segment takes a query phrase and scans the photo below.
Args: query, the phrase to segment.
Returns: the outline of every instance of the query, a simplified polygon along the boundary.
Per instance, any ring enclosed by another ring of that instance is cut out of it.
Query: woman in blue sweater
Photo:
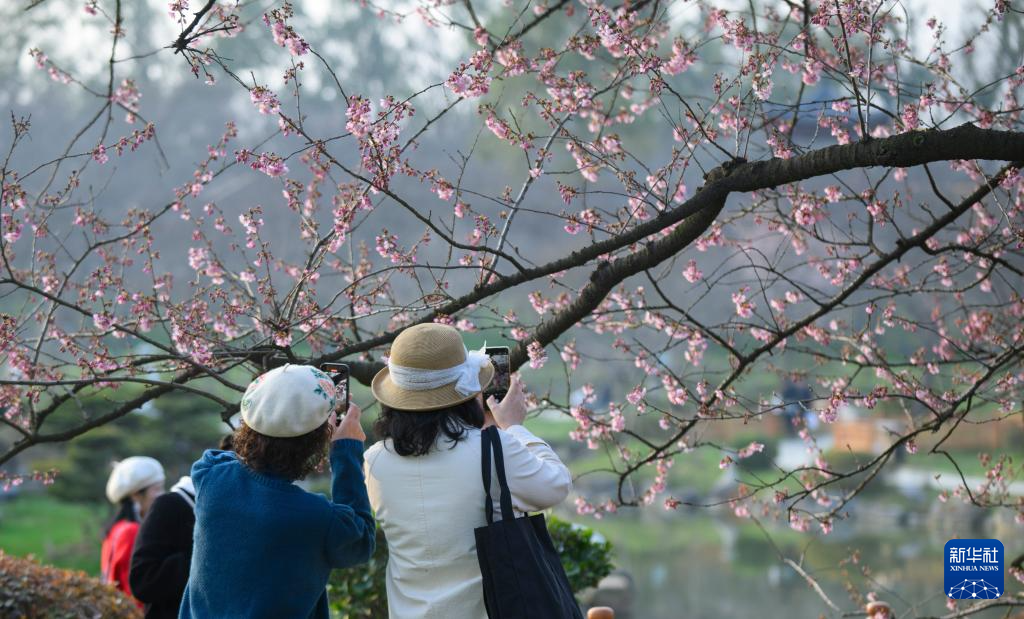
[[[209,450],[193,465],[191,474],[196,490],[194,547],[189,580],[180,609],[179,618],[328,618],[329,612],[325,587],[331,569],[347,567],[368,561],[374,549],[375,526],[362,474],[363,431],[360,426],[360,409],[352,404],[339,426],[335,424],[335,389],[330,377],[312,366],[286,365],[259,376],[249,386],[241,402],[242,422],[233,439],[234,452]],[[332,498],[307,492],[292,483],[312,472],[323,462],[328,443],[332,480]]]

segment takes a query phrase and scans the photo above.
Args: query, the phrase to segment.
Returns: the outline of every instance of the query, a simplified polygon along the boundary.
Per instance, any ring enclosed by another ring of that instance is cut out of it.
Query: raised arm
[[[502,441],[507,479],[514,506],[519,511],[538,511],[552,507],[565,500],[572,488],[571,474],[549,445],[521,425],[515,425],[499,431]]]
[[[368,561],[374,551],[376,527],[370,506],[362,470],[363,462],[363,443],[366,439],[359,424],[361,412],[357,406],[351,405],[345,418],[333,433],[330,454],[332,474],[332,520],[327,543],[327,550],[330,563],[337,568],[347,567]],[[333,427],[334,417],[332,413],[331,422]]]
[[[551,507],[564,501],[572,488],[571,473],[548,444],[534,435],[522,425],[526,415],[525,396],[518,375],[513,375],[508,393],[500,403],[492,395],[487,402],[491,415],[488,420],[499,426],[504,454],[506,472],[514,507],[521,511],[537,511]]]

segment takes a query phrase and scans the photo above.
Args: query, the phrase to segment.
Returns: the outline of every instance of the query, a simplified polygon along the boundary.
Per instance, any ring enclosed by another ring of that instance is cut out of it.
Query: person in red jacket
[[[117,511],[107,527],[101,549],[101,568],[103,581],[115,583],[119,589],[130,595],[129,572],[132,552],[141,521],[156,498],[164,492],[165,475],[162,465],[153,458],[142,456],[132,456],[116,464],[107,482],[106,491],[107,498],[117,507]]]

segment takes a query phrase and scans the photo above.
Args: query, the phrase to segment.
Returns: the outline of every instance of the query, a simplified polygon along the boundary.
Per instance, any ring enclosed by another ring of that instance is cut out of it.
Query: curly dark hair
[[[295,437],[282,438],[263,435],[242,422],[232,437],[231,445],[241,462],[254,471],[282,476],[292,481],[302,479],[319,468],[325,459],[331,435],[327,428],[328,422],[306,434]]]
[[[463,439],[470,428],[482,428],[485,413],[475,397],[467,401],[447,408],[434,411],[408,411],[391,408],[382,404],[380,414],[374,425],[374,432],[380,440],[391,439],[395,452],[402,456],[424,456],[433,449],[439,434],[443,434],[451,444],[448,448],[452,448]]]

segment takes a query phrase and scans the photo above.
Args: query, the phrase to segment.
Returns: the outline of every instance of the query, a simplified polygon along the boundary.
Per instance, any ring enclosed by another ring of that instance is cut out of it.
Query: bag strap
[[[492,435],[492,446],[494,450],[495,462],[500,489],[500,503],[503,519],[510,520],[515,518],[511,497],[511,493],[507,481],[503,455],[503,450],[502,443],[497,426],[491,426]]]
[[[193,511],[195,510],[195,495],[194,495],[184,488],[180,487],[176,487],[172,491],[180,496]]]
[[[491,494],[491,451],[490,446],[491,436],[487,429],[481,430],[481,458],[483,486],[485,491],[485,510],[486,520],[488,525],[493,524],[493,502]]]
[[[499,501],[503,520],[511,520],[515,518],[504,465],[503,452],[500,436],[496,427],[492,426],[481,431],[482,475],[486,498],[485,511],[488,525],[493,524],[493,501],[491,493],[491,452],[494,451],[494,463],[497,473],[500,490]]]

